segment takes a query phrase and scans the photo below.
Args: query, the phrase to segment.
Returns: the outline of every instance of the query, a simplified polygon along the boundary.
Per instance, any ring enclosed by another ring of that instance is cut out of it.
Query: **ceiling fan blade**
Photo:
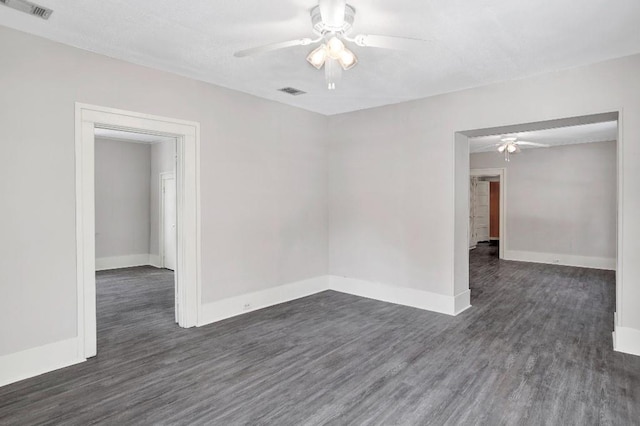
[[[345,20],[346,0],[319,0],[319,5],[322,22],[328,27],[337,29],[343,26]]]
[[[424,48],[428,40],[419,39],[402,37],[362,34],[357,36],[352,40],[358,45],[364,47],[373,47],[400,50],[410,50]]]
[[[305,46],[311,44],[316,41],[309,38],[300,39],[270,44],[261,46],[239,51],[234,53],[234,57],[245,57],[259,54],[281,49],[297,46]]]
[[[493,145],[488,145],[477,148],[471,149],[471,153],[488,152],[494,151],[502,144],[491,144]]]
[[[550,147],[550,145],[546,144],[539,143],[533,142],[522,141],[518,141],[514,143],[517,145],[533,146],[542,147]]]

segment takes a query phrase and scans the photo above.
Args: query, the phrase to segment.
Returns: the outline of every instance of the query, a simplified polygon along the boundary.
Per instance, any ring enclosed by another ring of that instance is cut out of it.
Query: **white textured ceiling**
[[[162,142],[175,142],[176,139],[172,137],[161,136],[125,131],[97,128],[93,131],[96,137],[120,140],[139,143],[150,144]]]
[[[503,137],[513,136],[522,141],[541,143],[553,146],[598,142],[611,141],[617,140],[617,121],[609,121],[589,124],[532,131],[476,137],[469,139],[471,153],[495,151],[497,146]],[[538,149],[540,148],[522,145],[520,149]]]
[[[52,17],[46,21],[0,6],[0,24],[88,50],[205,81],[328,115],[394,103],[595,62],[640,52],[640,0],[350,0],[357,11],[353,34],[364,33],[402,36],[434,40],[418,51],[404,52],[350,46],[359,58],[359,64],[345,74],[336,91],[326,90],[323,74],[306,63],[305,57],[310,48],[302,46],[248,58],[235,58],[232,52],[262,44],[312,36],[309,13],[316,0],[243,0],[223,1],[201,0],[35,0],[44,6],[54,9]],[[295,97],[275,90],[290,85],[309,93]]]

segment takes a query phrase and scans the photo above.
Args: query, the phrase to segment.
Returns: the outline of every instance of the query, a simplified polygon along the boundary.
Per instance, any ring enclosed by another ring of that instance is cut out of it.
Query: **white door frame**
[[[160,178],[159,187],[161,192],[159,197],[160,201],[159,210],[159,237],[158,241],[159,247],[160,265],[163,269],[165,267],[165,263],[164,258],[165,258],[164,245],[164,194],[163,190],[164,186],[164,181],[168,179],[175,179],[175,175],[174,172],[160,172]],[[176,194],[177,197],[177,191]]]
[[[179,290],[180,312],[178,324],[182,327],[192,327],[198,324],[201,291],[200,274],[201,259],[200,222],[200,172],[199,168],[200,132],[199,123],[80,103],[75,103],[76,198],[77,290],[77,325],[79,345],[78,352],[80,358],[85,359],[97,355],[95,264],[95,244],[94,131],[95,127],[132,131],[148,134],[176,137],[177,145],[176,183],[177,187],[177,239],[176,280]]]
[[[504,260],[504,254],[506,250],[507,243],[506,220],[506,199],[507,177],[507,172],[506,168],[488,168],[484,169],[470,169],[470,177],[495,176],[499,176],[500,180],[500,205],[499,209],[500,221],[500,227],[499,234],[500,232],[499,249],[499,258]]]

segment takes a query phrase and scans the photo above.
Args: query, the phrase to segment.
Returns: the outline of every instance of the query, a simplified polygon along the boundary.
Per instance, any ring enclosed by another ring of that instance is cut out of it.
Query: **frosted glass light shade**
[[[345,48],[344,44],[341,40],[334,36],[327,43],[327,54],[330,58],[335,59],[339,59]]]
[[[327,57],[326,45],[322,43],[322,45],[310,52],[306,59],[313,66],[317,69],[321,69],[325,62]]]
[[[350,50],[345,48],[341,54],[338,60],[339,60],[340,64],[344,70],[348,70],[354,67],[357,63],[357,57]]]

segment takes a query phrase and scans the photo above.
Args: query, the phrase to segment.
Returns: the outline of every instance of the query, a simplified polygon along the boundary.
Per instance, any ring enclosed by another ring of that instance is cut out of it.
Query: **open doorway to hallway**
[[[176,168],[176,138],[124,131],[95,128],[95,231],[97,326],[98,349],[108,351],[122,342],[140,339],[157,327],[162,328],[178,320],[177,288],[175,276],[176,263],[177,199],[175,174]]]
[[[506,174],[504,168],[495,168],[493,169],[472,169],[470,173],[469,194],[469,250],[480,249],[492,247],[490,251],[500,258],[504,258],[504,251],[499,241],[506,233],[504,229],[504,189],[506,185]]]

